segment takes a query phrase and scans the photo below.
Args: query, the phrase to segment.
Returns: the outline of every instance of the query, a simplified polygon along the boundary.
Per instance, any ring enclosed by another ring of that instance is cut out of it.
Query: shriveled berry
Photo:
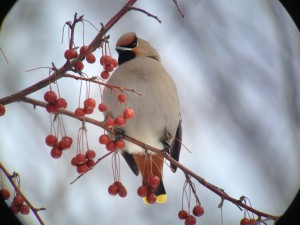
[[[57,98],[57,96],[55,92],[51,90],[47,91],[44,95],[44,100],[49,103],[50,102],[54,102]]]
[[[0,190],[0,196],[1,196],[3,200],[5,200],[9,199],[10,195],[10,192],[6,189],[4,188]]]
[[[85,115],[85,110],[82,108],[77,108],[74,113],[77,119],[78,118],[83,118]]]
[[[126,100],[126,95],[122,93],[118,95],[118,98],[119,102],[125,102]]]
[[[123,115],[126,120],[130,119],[134,117],[134,110],[131,108],[126,108],[124,111]]]
[[[184,220],[188,217],[188,214],[186,210],[180,210],[178,213],[178,215],[179,219]]]
[[[157,196],[153,193],[149,193],[146,198],[147,202],[150,204],[152,204],[156,202]]]
[[[64,136],[59,143],[59,147],[61,150],[65,150],[70,148],[72,144],[73,141],[71,137],[65,136]]]
[[[103,70],[100,75],[102,79],[106,79],[105,80],[109,78],[110,75],[108,71],[104,70]]]
[[[21,205],[19,208],[19,212],[24,215],[28,215],[30,210],[29,206],[27,205]]]
[[[57,146],[58,142],[58,140],[56,136],[51,134],[49,134],[45,139],[46,144],[51,147],[56,146]]]
[[[124,117],[122,116],[117,116],[114,121],[114,123],[115,125],[121,127],[119,126],[124,126],[126,123],[126,121]]]
[[[13,200],[12,204],[18,206],[22,205],[24,202],[24,198],[20,195],[15,195],[13,199]]]
[[[102,144],[106,145],[107,144],[110,142],[110,137],[106,134],[102,134],[99,138],[99,143]]]
[[[103,103],[100,103],[98,106],[98,110],[101,112],[105,112],[107,109],[107,105]]]
[[[147,186],[140,186],[137,190],[137,194],[141,197],[146,197],[148,194],[149,193],[148,188]]]
[[[79,71],[83,70],[84,66],[83,62],[81,61],[79,61],[74,64],[74,69]]]
[[[200,217],[201,216],[204,214],[204,209],[201,205],[197,205],[193,208],[193,212],[194,216]]]
[[[61,149],[57,147],[53,147],[50,152],[52,158],[58,159],[59,158],[62,156],[62,150]]]
[[[149,186],[153,188],[157,188],[159,186],[160,182],[160,178],[158,176],[154,175],[150,176],[149,177],[148,182]]]
[[[87,150],[85,154],[86,158],[89,160],[94,159],[96,155],[95,151],[93,150]]]
[[[96,56],[95,58],[94,54],[90,53],[86,56],[86,60],[87,62],[92,64],[93,63],[96,61]]]
[[[6,108],[5,110],[5,105],[0,104],[0,116],[3,116],[5,114]]]

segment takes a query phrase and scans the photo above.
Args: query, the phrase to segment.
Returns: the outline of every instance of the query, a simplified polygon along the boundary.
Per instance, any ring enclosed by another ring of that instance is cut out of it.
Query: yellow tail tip
[[[167,199],[167,194],[162,194],[158,196],[157,195],[156,203],[162,204],[166,203]],[[143,199],[143,201],[146,205],[150,205],[150,204],[147,200],[145,196]]]

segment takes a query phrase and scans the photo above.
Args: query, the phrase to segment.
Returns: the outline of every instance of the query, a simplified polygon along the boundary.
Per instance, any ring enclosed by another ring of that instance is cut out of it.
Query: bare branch
[[[145,14],[150,17],[154,18],[155,19],[160,23],[162,22],[158,17],[142,9],[135,7],[128,7],[129,10],[132,10],[139,11]]]

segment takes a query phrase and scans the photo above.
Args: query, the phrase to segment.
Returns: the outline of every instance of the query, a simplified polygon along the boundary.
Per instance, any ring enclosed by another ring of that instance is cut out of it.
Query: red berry
[[[134,116],[134,110],[130,108],[126,108],[124,111],[123,115],[126,120],[129,119],[133,118]]]
[[[54,102],[49,102],[48,104],[47,102],[46,109],[48,113],[55,113],[56,111],[56,107]]]
[[[200,217],[201,216],[204,214],[204,209],[201,205],[197,205],[193,208],[193,212],[194,216]]]
[[[88,167],[90,169],[94,167],[95,163],[93,159],[89,160],[88,161],[87,159],[86,164]]]
[[[179,219],[184,220],[188,217],[188,214],[186,210],[182,210],[178,212],[178,215]]]
[[[114,119],[110,117],[108,117],[105,121],[105,126],[108,128],[110,128],[114,126]]]
[[[47,136],[45,140],[46,144],[51,147],[56,146],[58,144],[58,140],[56,136],[51,134]]]
[[[7,189],[3,188],[4,189],[0,190],[0,196],[1,196],[3,200],[5,200],[9,199],[10,195],[10,193]]]
[[[102,74],[100,75],[102,79],[108,79],[110,75],[108,71],[104,70],[100,73]]]
[[[84,110],[85,114],[92,114],[94,110],[94,108],[88,108],[84,107]]]
[[[3,116],[4,115],[6,110],[4,105],[0,104],[0,116]]]
[[[96,101],[92,98],[88,98],[86,99],[85,99],[84,103],[84,107],[89,108],[95,108],[96,104]]]
[[[106,134],[102,134],[99,138],[99,143],[102,144],[106,145],[106,144],[110,142],[110,137]]]
[[[71,165],[76,166],[78,165],[77,160],[75,155],[71,160]]]
[[[27,205],[21,205],[19,208],[19,212],[24,215],[28,215],[30,210],[29,206]]]
[[[13,204],[10,206],[10,208],[14,214],[17,214],[19,211],[19,207]]]
[[[119,192],[119,186],[117,184],[113,183],[113,184],[109,186],[108,191],[109,194],[113,196],[117,195]]]
[[[126,123],[126,121],[124,117],[123,116],[119,116],[115,118],[114,123],[116,126],[124,126]]]
[[[112,57],[107,55],[103,55],[103,57],[102,55],[100,59],[100,63],[103,67],[104,66],[108,65],[112,63]]]
[[[149,204],[152,204],[156,202],[157,196],[153,193],[151,193],[147,195],[146,199]]]
[[[114,69],[113,65],[111,64],[106,65],[104,66],[104,70],[108,72],[112,72]]]
[[[23,204],[24,202],[24,198],[20,195],[15,195],[13,199],[13,200],[12,204],[16,206],[19,206]]]
[[[148,194],[149,193],[148,188],[147,186],[140,186],[137,190],[137,194],[141,197],[146,197]]]
[[[95,158],[96,154],[94,150],[87,150],[85,154],[86,158],[89,160],[91,160]]]
[[[44,100],[49,103],[50,102],[54,102],[57,98],[57,96],[55,92],[50,90],[51,91],[47,91],[44,95]]]
[[[79,71],[83,70],[84,66],[83,62],[81,61],[79,61],[74,64],[74,69]]]
[[[185,225],[192,225],[196,224],[196,218],[192,215],[188,215],[186,219],[185,220]]]
[[[115,143],[116,150],[117,149],[124,149],[125,148],[125,144],[124,141],[120,139],[121,140],[117,140]]]
[[[60,158],[62,154],[62,150],[61,149],[57,147],[53,147],[50,152],[51,156],[51,157],[56,159]]]
[[[86,56],[86,60],[87,62],[92,64],[93,63],[96,61],[96,56],[95,58],[94,54],[90,53]]]
[[[120,186],[119,187],[119,196],[123,198],[127,196],[127,192],[126,188],[122,185]]]
[[[119,102],[125,102],[126,100],[126,95],[121,93],[121,94],[118,95],[118,98]]]
[[[257,225],[257,220],[254,219],[250,219],[249,224],[250,225]]]
[[[88,47],[89,46],[82,46],[80,49],[80,54],[83,54],[87,51]]]
[[[149,186],[153,188],[157,188],[159,186],[160,182],[160,178],[158,176],[154,175],[153,176],[149,176],[148,181]]]
[[[74,113],[76,118],[83,118],[85,115],[85,110],[82,108],[77,108]]]
[[[116,59],[112,58],[111,64],[112,64],[115,69],[118,65],[118,61]]]
[[[102,103],[101,102],[98,106],[98,110],[101,112],[105,112],[107,109],[107,108],[106,104]]]
[[[77,171],[79,174],[83,174],[87,172],[89,169],[89,167],[85,164],[80,164],[78,165],[77,166]]]
[[[63,98],[57,98],[54,102],[56,110],[64,109],[67,108],[67,101]]]
[[[61,150],[65,150],[70,148],[72,144],[73,141],[71,137],[65,136],[64,136],[59,143],[59,147]]]
[[[69,49],[65,51],[64,55],[67,60],[69,60],[77,57],[78,55],[77,51],[74,49]]]
[[[78,165],[81,165],[85,163],[86,161],[86,159],[85,154],[80,153],[76,155],[76,160]]]
[[[240,225],[250,225],[250,219],[248,218],[243,218],[242,220],[241,218]]]
[[[116,149],[115,143],[113,141],[109,141],[106,145],[106,149],[109,151],[115,151]]]

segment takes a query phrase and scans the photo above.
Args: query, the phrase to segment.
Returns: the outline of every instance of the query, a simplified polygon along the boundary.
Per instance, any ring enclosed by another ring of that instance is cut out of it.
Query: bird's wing
[[[128,165],[133,172],[136,176],[139,174],[139,170],[135,161],[132,155],[123,150],[122,152],[121,150],[121,153],[123,156]]]
[[[182,134],[182,130],[181,119],[180,122],[179,122],[175,137],[173,144],[172,149],[170,154],[173,159],[177,161],[179,161],[180,152],[181,148]],[[171,168],[173,172],[176,172],[177,168],[174,164],[171,164]]]

